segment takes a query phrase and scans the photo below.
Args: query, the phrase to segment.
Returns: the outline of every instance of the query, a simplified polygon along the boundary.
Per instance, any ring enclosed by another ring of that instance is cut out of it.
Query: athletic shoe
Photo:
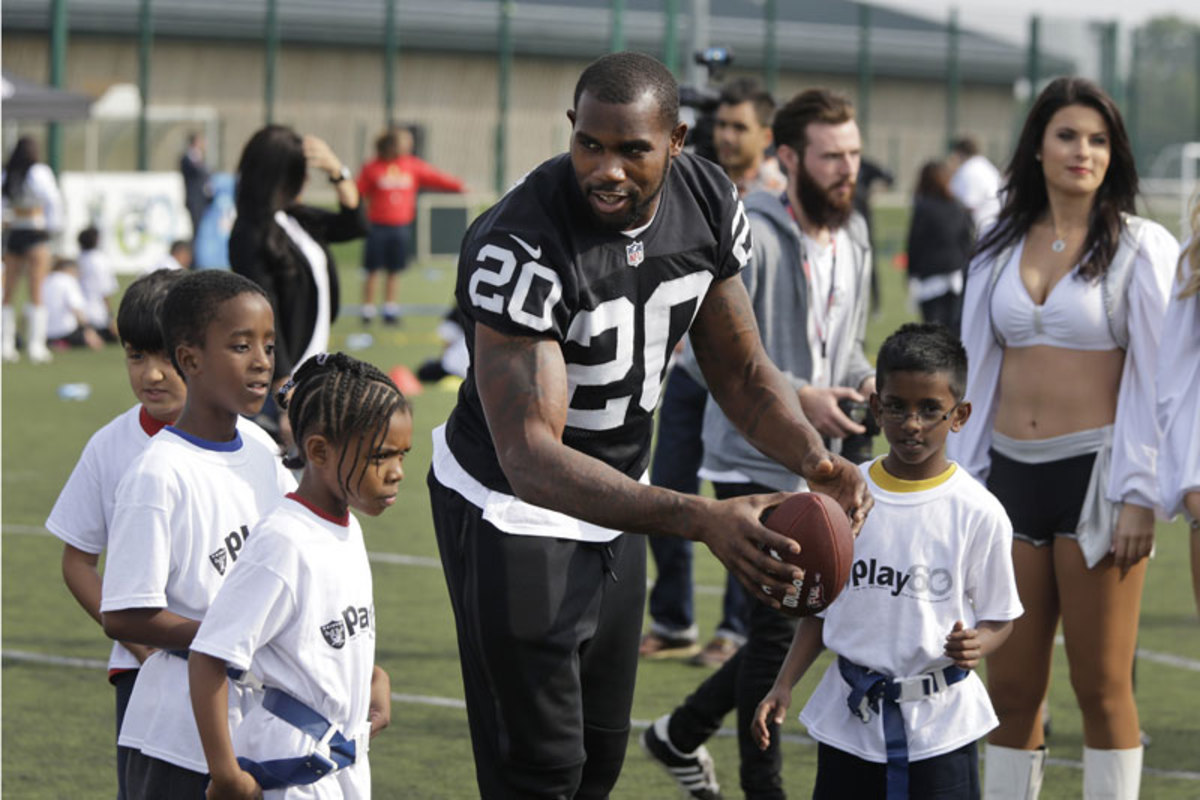
[[[651,631],[643,635],[639,648],[639,656],[648,660],[685,659],[700,653],[700,645],[694,638],[683,636],[670,636]]]
[[[375,305],[363,305],[360,309],[360,317],[363,325],[368,326],[372,323],[377,313]]]
[[[697,654],[688,661],[693,665],[714,668],[719,668],[738,651],[740,645],[728,637],[717,635]]]
[[[690,754],[682,754],[670,743],[667,731],[669,715],[663,715],[645,730],[639,739],[642,748],[647,755],[666,770],[677,783],[686,796],[698,800],[721,800],[722,796],[716,779],[714,762],[706,747],[702,745]]]

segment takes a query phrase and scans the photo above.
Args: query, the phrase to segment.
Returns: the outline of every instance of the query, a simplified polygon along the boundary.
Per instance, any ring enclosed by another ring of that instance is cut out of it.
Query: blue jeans
[[[659,414],[658,439],[652,462],[650,478],[653,485],[684,493],[698,494],[700,481],[697,475],[703,456],[702,427],[707,390],[681,369],[672,369],[668,377]],[[653,630],[661,635],[694,636],[693,563],[692,541],[677,537],[651,536],[649,542],[657,576],[649,596],[649,609]],[[716,630],[742,637],[747,635],[750,602],[743,587],[732,575],[727,575],[722,619]]]

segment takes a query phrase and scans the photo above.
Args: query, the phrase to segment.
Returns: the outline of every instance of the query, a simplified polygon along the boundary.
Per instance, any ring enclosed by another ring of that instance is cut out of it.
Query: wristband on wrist
[[[352,178],[351,170],[347,166],[342,165],[339,172],[335,175],[330,175],[330,182],[333,184],[337,184]]]

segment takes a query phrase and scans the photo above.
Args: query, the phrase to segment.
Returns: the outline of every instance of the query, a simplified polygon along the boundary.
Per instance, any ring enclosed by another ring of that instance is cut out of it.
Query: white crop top
[[[1113,337],[1106,311],[1100,281],[1079,279],[1077,266],[1055,284],[1041,306],[1034,303],[1020,275],[1020,261],[1024,244],[1024,240],[1013,251],[1010,261],[1004,266],[991,298],[991,318],[996,332],[1009,348],[1042,345],[1078,350],[1112,350],[1121,347]]]

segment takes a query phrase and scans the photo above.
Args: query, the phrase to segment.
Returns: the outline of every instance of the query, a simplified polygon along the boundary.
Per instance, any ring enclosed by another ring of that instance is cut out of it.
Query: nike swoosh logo
[[[509,233],[510,237],[516,241],[522,248],[526,250],[533,259],[539,259],[542,251],[540,247],[534,248],[522,239],[514,234]]]

